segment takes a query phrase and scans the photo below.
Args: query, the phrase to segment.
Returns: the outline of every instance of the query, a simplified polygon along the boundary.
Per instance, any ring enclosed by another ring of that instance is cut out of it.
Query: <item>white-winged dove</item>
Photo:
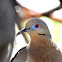
[[[27,50],[25,52],[27,51],[27,53],[26,54],[27,54],[27,56],[26,55],[27,59],[26,60],[27,62],[62,62],[62,56],[61,53],[59,49],[57,49],[57,46],[54,43],[53,41],[51,41],[51,36],[49,30],[45,22],[40,19],[37,18],[32,18],[28,20],[26,24],[24,29],[20,30],[20,32],[17,33],[18,36],[20,34],[24,32],[27,32],[30,35],[31,39],[30,42],[28,43],[27,48],[25,50]],[[19,62],[21,62],[21,60]],[[21,59],[21,57],[20,58]],[[24,52],[24,51],[23,51]],[[21,53],[22,54],[22,53]],[[24,59],[23,60],[24,60]],[[25,62],[25,61],[24,62]]]

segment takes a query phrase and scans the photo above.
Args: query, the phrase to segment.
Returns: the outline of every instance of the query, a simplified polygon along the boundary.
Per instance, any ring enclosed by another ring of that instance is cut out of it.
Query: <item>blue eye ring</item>
[[[40,28],[40,24],[39,23],[35,23],[37,24],[33,24],[35,25],[30,28],[35,29],[36,29]]]

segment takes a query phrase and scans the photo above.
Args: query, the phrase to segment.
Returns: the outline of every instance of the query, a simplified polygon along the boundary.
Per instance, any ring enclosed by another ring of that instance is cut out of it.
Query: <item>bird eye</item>
[[[39,23],[34,24],[31,28],[33,29],[37,29],[41,27],[40,26]]]
[[[35,28],[38,28],[39,26],[39,24],[37,24],[36,23]]]

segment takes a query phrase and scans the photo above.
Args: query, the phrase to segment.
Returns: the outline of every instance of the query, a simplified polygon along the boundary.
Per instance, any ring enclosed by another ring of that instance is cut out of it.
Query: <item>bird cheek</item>
[[[40,34],[45,34],[45,30],[44,29],[40,29],[36,31]]]

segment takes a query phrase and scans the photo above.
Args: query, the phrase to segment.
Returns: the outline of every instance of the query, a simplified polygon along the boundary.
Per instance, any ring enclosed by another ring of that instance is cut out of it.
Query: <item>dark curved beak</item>
[[[24,32],[28,32],[26,31],[30,29],[24,28],[20,30],[16,35],[16,36]]]

